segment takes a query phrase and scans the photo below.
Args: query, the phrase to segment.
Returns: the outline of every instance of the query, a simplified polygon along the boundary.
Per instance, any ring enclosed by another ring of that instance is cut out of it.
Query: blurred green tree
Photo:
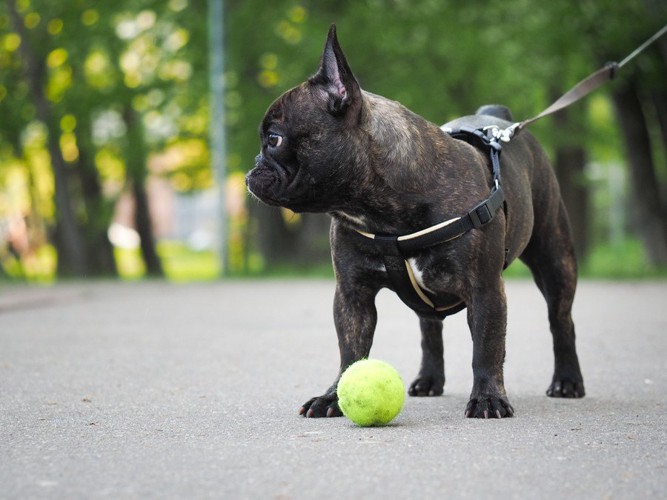
[[[159,172],[181,193],[206,188],[212,184],[207,148],[209,116],[207,94],[206,3],[187,0],[122,0],[93,3],[82,0],[4,0],[0,5],[0,186],[24,182],[26,197],[19,202],[36,234],[45,227],[57,250],[59,276],[91,276],[117,273],[107,231],[118,196],[127,191],[133,195],[147,273],[160,276],[163,270],[155,249],[145,189],[151,161],[158,155],[164,160]],[[267,107],[280,93],[314,73],[329,23],[338,23],[340,41],[363,88],[396,100],[437,124],[473,112],[482,104],[499,103],[509,106],[517,120],[536,114],[569,87],[608,60],[618,60],[667,22],[667,5],[662,1],[562,0],[539,5],[526,0],[476,2],[383,0],[310,0],[266,3],[258,0],[226,0],[226,125],[228,132],[228,170],[237,176],[250,168],[259,146],[256,130]],[[588,164],[627,160],[634,194],[632,207],[638,222],[631,227],[642,239],[652,263],[667,264],[667,63],[665,38],[622,70],[618,80],[565,112],[530,127],[551,155],[570,214],[580,256],[595,242],[600,218],[593,206]],[[254,247],[242,255],[261,254],[264,266],[328,262],[327,216],[308,214],[299,216],[249,201],[251,217],[245,230]]]
[[[30,168],[24,149],[36,143],[26,131],[39,130],[46,146],[55,186],[53,239],[57,251],[59,276],[90,276],[116,274],[114,255],[107,233],[117,198],[127,188],[135,200],[135,224],[141,239],[141,249],[148,275],[161,276],[163,272],[155,247],[145,187],[150,153],[167,149],[206,149],[205,57],[202,53],[205,13],[197,4],[189,8],[188,16],[183,15],[187,1],[130,1],[96,4],[74,0],[55,3],[41,0],[6,0],[0,7],[0,25],[4,43],[0,44],[0,84],[4,92],[0,99],[2,142],[26,169]],[[176,183],[182,171],[189,180],[178,188],[186,190],[210,184],[206,156],[193,163],[190,156],[186,164],[172,164],[166,174]],[[41,215],[49,221],[49,210]]]

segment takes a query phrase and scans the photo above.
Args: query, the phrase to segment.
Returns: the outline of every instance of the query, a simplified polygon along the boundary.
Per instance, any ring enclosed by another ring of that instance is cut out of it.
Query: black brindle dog
[[[341,355],[340,374],[348,365],[369,355],[376,325],[375,295],[384,287],[396,289],[390,279],[381,249],[370,239],[373,234],[409,235],[441,223],[456,220],[486,198],[494,183],[487,150],[451,136],[398,103],[362,90],[348,64],[331,26],[317,74],[287,92],[270,106],[260,127],[262,149],[246,179],[250,193],[269,205],[285,207],[297,212],[326,212],[333,216],[330,235],[336,282],[334,314]],[[507,398],[503,376],[507,311],[502,270],[517,257],[527,264],[547,302],[555,356],[555,370],[547,396],[583,398],[585,391],[575,346],[575,332],[571,314],[577,274],[570,227],[557,182],[543,150],[531,135],[524,131],[503,146],[501,155],[504,202],[490,223],[478,226],[447,242],[415,250],[403,256],[413,280],[435,303],[465,306],[473,341],[473,386],[465,417],[509,417],[515,413]],[[413,396],[441,396],[445,382],[441,317],[419,313],[423,354],[420,372],[408,391]],[[446,128],[498,126],[501,130],[511,125],[509,110],[500,106],[486,106],[474,115],[446,124]],[[305,403],[300,412],[307,417],[340,416],[336,390],[338,377],[326,393]]]

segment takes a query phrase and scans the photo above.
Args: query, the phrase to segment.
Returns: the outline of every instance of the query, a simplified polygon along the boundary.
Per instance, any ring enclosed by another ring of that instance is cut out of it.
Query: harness
[[[493,184],[489,196],[464,215],[440,223],[414,233],[405,235],[373,234],[357,230],[358,234],[373,242],[383,257],[385,267],[394,290],[402,301],[421,316],[438,318],[442,319],[467,307],[463,300],[458,299],[450,303],[438,303],[434,294],[420,285],[408,260],[409,256],[418,251],[451,241],[474,229],[479,229],[490,223],[496,216],[497,211],[502,207],[505,200],[501,185],[500,161],[501,141],[507,140],[499,128],[494,126],[481,129],[462,127],[454,130],[448,129],[443,130],[456,139],[464,141],[480,149],[486,149],[490,157],[493,176]]]

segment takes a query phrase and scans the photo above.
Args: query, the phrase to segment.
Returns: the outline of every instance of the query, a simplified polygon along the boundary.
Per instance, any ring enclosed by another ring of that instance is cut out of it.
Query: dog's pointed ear
[[[327,39],[323,53],[321,57],[319,70],[310,80],[312,84],[319,86],[327,100],[327,108],[333,115],[344,115],[350,112],[358,111],[361,103],[361,91],[359,85],[348,64],[337,38],[335,24],[332,24],[329,30]]]

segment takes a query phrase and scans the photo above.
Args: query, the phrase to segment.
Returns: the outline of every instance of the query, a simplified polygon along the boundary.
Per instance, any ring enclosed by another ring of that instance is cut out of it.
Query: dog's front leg
[[[473,342],[473,374],[474,378],[473,387],[470,399],[465,411],[465,416],[469,418],[493,418],[512,417],[514,411],[507,398],[504,386],[503,367],[505,352],[506,318],[507,314],[504,287],[501,276],[493,286],[476,286],[472,293],[471,300],[468,305],[468,322],[471,330]]]
[[[367,358],[370,352],[377,320],[377,314],[374,300],[377,292],[361,285],[354,285],[347,287],[339,282],[334,299],[334,315],[335,325],[338,337],[341,361],[339,374],[333,384],[323,395],[312,398],[301,407],[300,414],[309,417],[330,417],[343,416],[338,406],[337,385],[341,375],[349,365],[363,358]]]

